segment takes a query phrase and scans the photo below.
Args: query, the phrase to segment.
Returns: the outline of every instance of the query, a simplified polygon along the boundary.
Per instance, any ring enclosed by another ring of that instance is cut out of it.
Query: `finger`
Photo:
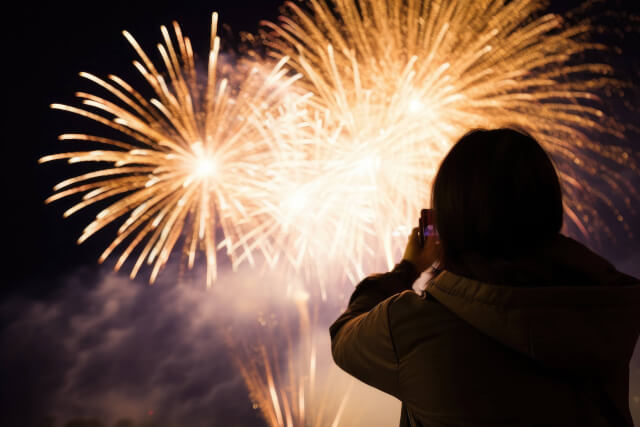
[[[419,233],[420,231],[419,227],[414,227],[410,235],[408,236],[409,238],[409,240],[414,240],[418,238],[419,237]]]

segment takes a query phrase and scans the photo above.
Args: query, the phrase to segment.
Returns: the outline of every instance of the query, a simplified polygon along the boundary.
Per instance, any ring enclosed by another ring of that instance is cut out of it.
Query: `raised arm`
[[[419,275],[417,271],[409,261],[403,260],[390,272],[367,277],[356,288],[350,299],[347,309],[333,324],[330,328],[333,358],[336,364],[348,373],[362,381],[387,393],[399,397],[399,389],[397,379],[398,362],[389,325],[389,307],[399,293],[409,290]]]

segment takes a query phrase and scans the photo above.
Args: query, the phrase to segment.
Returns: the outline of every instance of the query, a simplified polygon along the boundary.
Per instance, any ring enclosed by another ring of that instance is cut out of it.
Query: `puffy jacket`
[[[607,261],[572,239],[559,235],[553,244],[531,254],[507,260],[488,260],[476,255],[467,255],[465,276],[444,270],[430,280],[422,295],[409,290],[419,274],[409,262],[403,260],[390,272],[367,277],[356,288],[345,311],[330,328],[334,361],[345,371],[366,383],[396,397],[403,402],[400,426],[463,426],[633,426],[629,405],[629,364],[640,330],[640,281],[619,272]]]

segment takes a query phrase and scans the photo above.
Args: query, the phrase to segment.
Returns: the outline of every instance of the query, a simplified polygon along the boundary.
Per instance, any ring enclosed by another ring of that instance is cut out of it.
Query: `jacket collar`
[[[425,290],[456,315],[477,329],[507,346],[536,360],[560,369],[594,371],[631,358],[640,329],[640,283],[637,279],[616,271],[611,264],[572,239],[562,237],[540,257],[517,261],[510,265],[504,262],[487,266],[474,265],[473,270],[498,279],[500,285],[460,275],[445,270],[428,282]],[[526,266],[528,275],[524,275],[514,265]],[[513,272],[517,273],[515,285],[508,285],[507,280],[514,279]],[[534,270],[537,263],[542,271]]]

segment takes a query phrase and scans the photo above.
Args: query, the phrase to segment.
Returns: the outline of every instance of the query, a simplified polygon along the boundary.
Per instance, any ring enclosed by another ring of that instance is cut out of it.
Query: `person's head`
[[[439,234],[442,247],[442,266],[451,269],[460,264],[461,256],[466,253],[478,253],[488,258],[499,257],[510,257],[541,246],[552,239],[562,229],[563,209],[561,188],[556,171],[548,155],[534,138],[528,135],[511,129],[475,130],[467,134],[456,143],[441,164],[433,184],[432,203],[436,228]]]

